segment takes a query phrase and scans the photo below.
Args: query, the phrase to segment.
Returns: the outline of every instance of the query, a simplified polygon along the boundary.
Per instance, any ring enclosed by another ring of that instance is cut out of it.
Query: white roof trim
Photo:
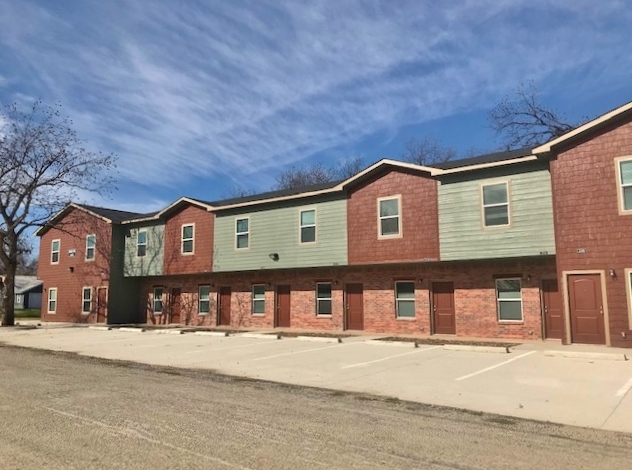
[[[160,219],[164,214],[168,212],[175,207],[184,202],[203,208],[209,211],[214,210],[213,206],[204,203],[187,197],[181,197],[165,208],[153,215],[148,217],[142,217],[131,219],[126,220],[120,223],[122,224],[126,224],[149,221],[156,220]]]
[[[67,204],[64,208],[59,211],[48,220],[45,225],[38,228],[34,233],[34,235],[39,236],[53,227],[48,224],[57,219],[71,208],[77,209],[89,214],[104,221],[109,224],[111,224],[112,220],[107,218],[88,209],[76,203],[72,202]]]
[[[533,153],[537,154],[550,152],[553,147],[567,140],[585,132],[596,126],[604,123],[628,111],[632,110],[632,101],[622,106],[597,118],[592,120],[585,124],[553,140],[533,149]]]
[[[536,155],[529,155],[527,156],[504,160],[493,162],[477,164],[460,167],[449,169],[442,170],[441,175],[451,174],[456,173],[467,171],[472,171],[482,169],[498,167],[508,165],[538,160]]]

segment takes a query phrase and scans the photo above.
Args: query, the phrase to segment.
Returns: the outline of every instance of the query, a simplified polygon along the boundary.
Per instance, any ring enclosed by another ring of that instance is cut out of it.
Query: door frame
[[[433,283],[451,283],[453,288],[452,293],[453,300],[454,304],[454,313],[455,331],[454,336],[456,336],[457,325],[456,320],[456,293],[455,282],[452,280],[429,280],[430,285],[428,290],[429,294],[429,302],[430,310],[429,308],[430,323],[430,335],[436,335],[435,315],[434,306],[434,296]]]
[[[290,327],[280,327],[283,328],[291,328],[291,299],[292,285],[289,283],[282,284],[276,284],[274,292],[275,292],[274,303],[274,309],[273,328],[279,328],[280,304],[279,287],[283,286],[284,288],[285,286],[289,287],[289,292],[288,294],[290,298]]]
[[[570,270],[568,271],[562,271],[562,282],[564,309],[565,331],[566,341],[562,344],[572,344],[571,325],[570,304],[568,278],[571,275],[582,275],[586,274],[599,275],[600,279],[601,294],[603,307],[603,315],[605,338],[605,346],[611,346],[609,314],[607,299],[606,272],[605,270]]]
[[[363,326],[362,330],[351,330],[354,331],[365,331],[364,324],[364,282],[348,282],[343,284],[343,332],[349,329],[348,322],[349,311],[348,304],[348,286],[353,284],[362,286],[362,298],[363,302],[362,321]]]
[[[181,324],[182,308],[182,292],[183,290],[181,286],[173,286],[169,288],[168,298],[169,300],[168,324],[173,324],[172,317],[173,313],[174,301],[175,296],[174,295],[174,290],[180,290],[179,297],[180,305],[179,320],[178,324]]]
[[[231,305],[232,303],[232,285],[220,285],[217,288],[216,296],[217,294],[216,309],[216,326],[230,326],[232,319],[232,313],[229,309],[229,325],[224,325],[221,323],[222,295],[222,289],[226,288],[230,289]],[[210,293],[209,296],[210,299]]]
[[[105,319],[104,320],[104,324],[108,324],[108,302],[109,286],[97,286],[96,289],[97,304],[96,315],[95,323],[98,323],[99,317],[99,294],[100,290],[105,290],[105,298],[104,315]]]
[[[558,292],[561,296],[563,292],[560,292],[560,284],[559,279],[551,277],[546,277],[539,280],[540,301],[541,317],[541,337],[543,340],[550,339],[547,336],[546,325],[545,300],[544,294],[545,295],[543,287],[545,281],[556,281],[558,285]],[[566,313],[565,302],[562,295],[562,307],[564,311],[563,314],[565,323],[563,332],[565,334],[566,324],[569,324],[566,319]],[[557,341],[557,339],[551,339],[553,341]],[[562,342],[563,338],[559,341]],[[570,316],[570,309],[569,314]]]

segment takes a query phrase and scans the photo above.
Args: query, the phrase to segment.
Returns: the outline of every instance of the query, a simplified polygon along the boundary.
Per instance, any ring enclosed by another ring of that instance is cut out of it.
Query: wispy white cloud
[[[151,8],[144,2],[78,2],[72,7],[51,7],[50,3],[0,1],[0,45],[0,100],[5,101],[17,88],[1,84],[27,78],[28,86],[18,92],[60,100],[72,115],[80,134],[102,149],[119,153],[121,176],[139,184],[181,189],[195,178],[249,179],[255,185],[270,181],[271,169],[332,147],[352,143],[376,131],[439,118],[467,110],[487,107],[519,82],[532,79],[548,94],[567,86],[565,79],[581,70],[587,79],[583,86],[596,86],[607,77],[630,81],[632,69],[627,61],[632,14],[623,1],[601,2],[599,9],[589,0],[550,3],[543,0],[465,0],[432,5],[428,2],[343,1],[339,2],[252,1],[216,2],[152,2]]]

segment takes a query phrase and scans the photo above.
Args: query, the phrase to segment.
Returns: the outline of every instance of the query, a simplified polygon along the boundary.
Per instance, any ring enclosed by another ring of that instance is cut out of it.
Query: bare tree
[[[22,240],[26,230],[41,226],[69,201],[75,198],[80,190],[101,193],[113,187],[112,171],[115,167],[115,155],[88,151],[72,127],[72,123],[68,118],[60,116],[59,105],[50,107],[37,100],[29,110],[23,111],[15,104],[4,107],[0,114],[0,182],[0,260],[4,266],[6,274],[3,296],[2,326],[14,325],[14,288],[19,256],[23,253]]]
[[[327,167],[321,163],[316,163],[311,165],[303,167],[298,167],[294,166],[281,172],[277,177],[277,189],[292,189],[317,184],[330,182],[336,179],[336,173],[334,169]]]
[[[366,167],[363,160],[361,156],[356,156],[343,160],[341,160],[338,164],[335,170],[336,174],[336,178],[341,179],[346,179],[351,177],[362,171]]]
[[[508,96],[501,100],[489,113],[490,126],[504,142],[506,149],[510,149],[522,147],[535,146],[560,136],[574,129],[577,125],[566,121],[554,110],[540,103],[538,93],[533,82],[520,84],[512,96]]]
[[[414,138],[408,141],[404,152],[402,156],[403,160],[409,163],[425,166],[446,162],[457,158],[457,153],[454,149],[444,146],[438,139],[428,137],[422,138]]]

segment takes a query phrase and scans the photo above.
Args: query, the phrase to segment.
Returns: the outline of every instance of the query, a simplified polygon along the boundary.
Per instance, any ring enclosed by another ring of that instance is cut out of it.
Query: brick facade
[[[611,125],[560,151],[551,162],[555,224],[557,260],[560,286],[562,286],[562,273],[566,271],[589,270],[600,270],[606,272],[606,292],[602,293],[606,299],[609,316],[609,328],[612,346],[632,347],[632,327],[629,320],[627,292],[629,280],[625,278],[625,269],[632,268],[632,246],[630,242],[632,231],[632,214],[619,214],[618,178],[615,158],[632,156],[632,123],[629,118],[624,122]],[[612,268],[617,276],[612,278],[607,274]],[[567,344],[571,339],[565,336],[564,340]]]
[[[447,264],[371,266],[328,269],[287,270],[253,273],[240,273],[167,277],[143,281],[142,296],[146,301],[141,308],[146,309],[148,323],[161,324],[168,323],[167,312],[160,316],[153,316],[151,310],[153,286],[165,286],[165,293],[174,287],[182,288],[183,310],[181,321],[182,325],[213,326],[217,324],[217,306],[219,287],[231,286],[231,326],[245,328],[273,328],[275,324],[275,290],[278,285],[291,285],[291,327],[297,329],[311,329],[340,331],[344,330],[344,288],[347,283],[362,283],[364,300],[364,331],[391,334],[431,334],[431,290],[433,281],[453,281],[455,290],[456,336],[493,338],[533,339],[542,337],[542,311],[540,289],[541,279],[555,279],[555,261],[548,257],[538,260],[502,261],[471,264]],[[522,281],[523,322],[502,322],[497,319],[495,281],[496,276],[519,276]],[[415,318],[396,318],[394,287],[397,280],[413,281],[415,285]],[[332,282],[332,316],[316,316],[316,282]],[[197,287],[203,284],[211,285],[211,313],[201,316],[197,314]],[[266,285],[265,315],[252,315],[252,284]]]
[[[166,218],[165,230],[164,274],[185,274],[211,272],[213,264],[214,214],[203,208],[193,205],[188,205]],[[194,224],[194,253],[184,255],[181,251],[181,234],[182,226],[187,224]]]
[[[350,190],[348,198],[348,256],[349,264],[365,264],[435,260],[439,259],[438,207],[437,196],[437,182],[425,175],[399,170],[390,169]],[[401,210],[400,219],[401,237],[379,239],[378,234],[378,198],[401,195]]]
[[[97,287],[108,287],[110,271],[112,228],[108,222],[80,210],[72,208],[57,224],[58,228],[52,228],[41,236],[38,266],[38,278],[43,281],[42,307],[42,321],[96,323]],[[82,314],[82,287],[92,287],[92,305],[90,314]],[[86,237],[89,233],[96,235],[95,260],[85,261]],[[55,313],[48,313],[48,297],[50,288],[57,288],[57,304]],[[60,240],[59,262],[55,264],[51,263],[51,246],[53,240]]]

